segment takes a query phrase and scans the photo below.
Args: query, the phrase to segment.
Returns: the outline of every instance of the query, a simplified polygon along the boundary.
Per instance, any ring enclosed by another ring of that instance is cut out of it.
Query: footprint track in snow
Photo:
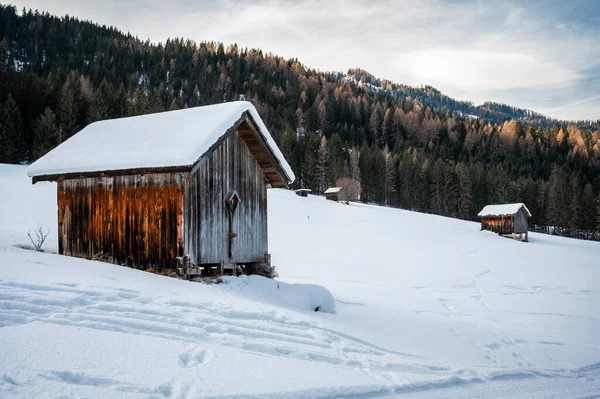
[[[102,287],[43,286],[31,284],[0,282],[0,327],[30,323],[35,321],[140,335],[146,335],[185,342],[195,346],[179,356],[181,367],[200,366],[210,361],[214,355],[199,344],[206,343],[228,346],[263,355],[292,358],[384,373],[407,371],[432,374],[443,370],[418,357],[385,349],[348,335],[324,327],[312,322],[293,320],[274,311],[259,312],[238,310],[215,303],[203,303],[166,300],[162,298],[153,299],[133,290],[96,291],[90,288],[107,289]],[[165,303],[169,304],[170,313],[152,305],[154,301],[164,307]]]

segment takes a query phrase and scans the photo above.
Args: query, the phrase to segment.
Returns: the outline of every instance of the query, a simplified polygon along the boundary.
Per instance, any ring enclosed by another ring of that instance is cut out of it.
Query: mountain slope
[[[374,206],[335,204],[315,195],[303,199],[286,190],[269,190],[270,251],[281,275],[280,284],[259,278],[228,278],[226,284],[206,286],[112,265],[30,251],[13,246],[27,244],[26,230],[38,221],[50,230],[49,249],[56,249],[55,186],[50,183],[30,184],[23,167],[0,165],[0,185],[12,188],[0,197],[0,368],[0,396],[5,397],[249,397],[397,397],[473,397],[484,394],[493,397],[587,397],[598,393],[600,350],[598,303],[600,299],[600,269],[596,266],[600,244],[533,234],[525,244],[480,231],[476,223]],[[301,299],[308,294],[303,285],[290,286],[284,283],[320,284],[330,290],[338,301],[335,315],[303,309],[300,301],[285,301],[285,293],[292,287],[299,289]]]
[[[489,102],[476,106],[471,102],[455,100],[430,86],[415,87],[397,83],[384,79],[378,79],[366,71],[359,68],[351,68],[344,79],[357,83],[378,93],[384,93],[398,99],[409,97],[437,110],[445,110],[470,117],[484,119],[491,122],[500,124],[513,119],[529,122],[534,122],[545,126],[554,124],[558,121],[533,111],[493,102]]]

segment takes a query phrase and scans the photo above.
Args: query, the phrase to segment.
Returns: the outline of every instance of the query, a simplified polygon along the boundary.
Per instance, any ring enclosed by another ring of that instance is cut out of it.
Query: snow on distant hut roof
[[[154,168],[188,166],[195,164],[242,116],[246,111],[250,114],[263,138],[284,171],[289,182],[295,179],[294,173],[278,147],[252,104],[244,101],[232,102],[173,111],[96,122],[89,125],[28,167],[27,173],[30,177],[85,172],[97,172],[146,168]]]
[[[332,188],[328,188],[325,192],[325,194],[336,193],[337,193],[343,188],[341,187],[330,187]]]
[[[484,207],[478,215],[479,217],[492,216],[506,216],[515,214],[522,208],[526,211],[527,216],[531,217],[531,214],[527,208],[523,203],[515,203],[511,204],[506,204],[488,205]]]
[[[297,192],[312,192],[312,190],[311,189],[301,188],[294,191]]]

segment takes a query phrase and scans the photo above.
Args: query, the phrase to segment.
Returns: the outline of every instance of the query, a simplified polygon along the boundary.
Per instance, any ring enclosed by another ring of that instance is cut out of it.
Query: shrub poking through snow
[[[262,263],[257,263],[245,266],[242,269],[242,274],[249,275],[257,275],[265,277],[272,279],[276,278],[279,276],[275,266],[268,263],[264,262]]]
[[[34,247],[35,250],[39,252],[44,252],[44,243],[46,239],[49,234],[49,229],[44,234],[43,225],[40,225],[38,220],[37,227],[32,234],[31,229],[27,234]]]

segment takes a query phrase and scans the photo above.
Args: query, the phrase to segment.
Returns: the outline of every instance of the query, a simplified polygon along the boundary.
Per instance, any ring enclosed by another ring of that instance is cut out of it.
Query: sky
[[[288,58],[296,58],[308,67],[328,71],[346,72],[349,68],[363,68],[379,78],[410,85],[431,85],[451,97],[480,104],[486,101],[495,101],[533,110],[558,119],[600,119],[600,0],[573,0],[483,1],[479,0],[329,1],[305,0],[290,1],[270,0],[243,1],[143,0],[114,0],[92,1],[70,0],[8,0],[20,9],[25,7],[62,15],[66,14],[116,27],[144,39],[160,43],[172,36],[199,41],[218,41],[243,47],[256,48]]]

